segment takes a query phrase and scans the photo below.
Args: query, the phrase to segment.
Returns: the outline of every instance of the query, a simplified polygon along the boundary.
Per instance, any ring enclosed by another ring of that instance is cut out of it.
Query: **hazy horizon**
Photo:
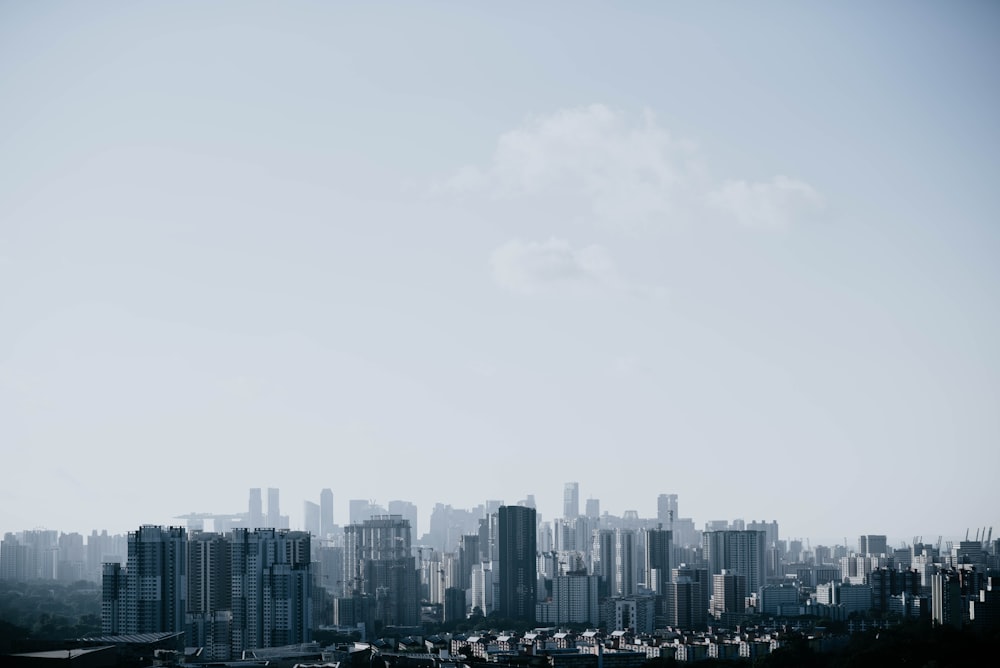
[[[893,1],[880,3],[398,3],[6,3],[0,6],[0,452],[0,530],[133,528],[189,512],[243,512],[250,487],[279,487],[287,515],[331,487],[343,525],[347,499],[409,500],[420,508],[422,533],[434,501],[461,507],[534,495],[546,520],[560,512],[563,483],[575,480],[609,512],[654,516],[658,493],[678,494],[682,517],[777,521],[783,537],[854,541],[860,532],[932,539],[998,523],[1000,450],[1000,123],[1000,5]]]

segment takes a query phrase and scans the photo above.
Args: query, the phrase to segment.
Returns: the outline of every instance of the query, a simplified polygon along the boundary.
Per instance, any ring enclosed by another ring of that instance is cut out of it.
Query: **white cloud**
[[[500,286],[516,292],[533,293],[555,289],[584,290],[606,287],[616,287],[622,283],[607,252],[601,246],[593,245],[577,249],[564,240],[553,238],[543,242],[513,240],[494,250],[490,262],[494,279]]]
[[[512,197],[554,192],[585,201],[594,215],[602,221],[629,226],[645,222],[652,218],[675,216],[700,173],[694,147],[689,143],[674,140],[648,111],[636,117],[595,104],[585,107],[562,110],[550,115],[530,118],[524,125],[500,136],[490,165],[484,169],[473,166],[463,167],[439,189],[454,192],[486,192],[495,197]]]
[[[776,176],[770,182],[758,183],[748,183],[744,181],[727,181],[720,187],[709,193],[708,200],[711,205],[735,217],[739,223],[752,227],[780,228],[788,226],[798,219],[815,214],[823,205],[823,197],[810,185],[784,176]]]
[[[723,215],[747,226],[776,228],[790,225],[800,217],[813,214],[822,207],[823,197],[811,185],[782,175],[768,181],[752,183],[738,179],[714,184],[695,144],[672,137],[649,110],[632,115],[597,104],[529,118],[522,126],[501,135],[488,166],[465,166],[436,188],[436,192],[479,193],[498,198],[552,196],[565,211],[582,203],[592,219],[621,228],[636,229],[653,222],[693,221]]]

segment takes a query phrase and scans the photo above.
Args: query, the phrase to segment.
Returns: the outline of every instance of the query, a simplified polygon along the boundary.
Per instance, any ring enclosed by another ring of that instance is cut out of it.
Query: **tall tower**
[[[672,522],[678,518],[678,495],[674,494],[660,494],[657,499],[657,522],[668,528],[672,528]]]
[[[128,554],[125,570],[105,565],[103,572],[102,613],[102,628],[116,634],[132,634],[184,631],[187,597],[187,536],[184,528],[146,525],[128,535]]]
[[[646,530],[645,541],[645,585],[659,597],[667,596],[667,586],[671,578],[671,571],[670,558],[672,543],[672,531],[660,528]]]
[[[251,488],[249,496],[248,523],[248,528],[254,529],[255,528],[263,527],[264,521],[262,495],[261,488]]]
[[[534,621],[535,615],[537,580],[536,509],[519,506],[500,506],[498,513],[499,580],[500,599],[498,607],[502,617]]]
[[[231,536],[232,655],[237,656],[244,650],[308,642],[311,636],[312,608],[311,536],[306,532],[289,531],[268,528],[255,530],[235,529]]]
[[[592,559],[592,572],[599,577],[599,595],[602,599],[615,593],[615,575],[616,571],[615,564],[615,531],[610,529],[602,529],[595,532]]]
[[[303,526],[304,530],[316,537],[320,536],[320,522],[321,511],[320,506],[313,502],[307,500],[303,502],[303,518],[304,516]]]
[[[279,489],[275,488],[268,488],[267,511],[266,523],[268,528],[278,529],[281,528],[281,520],[279,504]]]
[[[575,520],[579,515],[579,482],[566,482],[564,489],[564,505],[563,518],[569,520]]]
[[[765,583],[765,546],[766,534],[761,531],[727,531],[706,531],[703,535],[703,553],[710,575],[719,575],[724,570],[742,575],[746,578],[746,592],[755,594]]]
[[[320,537],[325,540],[333,532],[334,520],[334,497],[331,489],[326,488],[321,491],[320,500]]]
[[[636,595],[636,535],[634,530],[628,529],[615,529],[615,580],[614,595],[625,597]]]
[[[411,531],[409,521],[397,515],[384,515],[370,518],[359,524],[351,524],[345,528],[345,590],[349,595],[374,597],[376,604],[376,615],[385,625],[412,626],[419,624],[419,591],[416,564],[411,552]]]

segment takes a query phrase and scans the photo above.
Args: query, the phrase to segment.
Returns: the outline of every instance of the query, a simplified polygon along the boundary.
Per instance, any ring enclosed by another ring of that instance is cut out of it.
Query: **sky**
[[[293,526],[302,526],[301,504],[332,488],[337,522],[346,523],[349,498],[416,502],[423,531],[434,502],[467,509],[492,498],[514,503],[533,493],[545,520],[560,515],[564,482],[579,481],[581,499],[600,498],[602,511],[654,516],[659,493],[676,493],[682,517],[779,521],[782,537],[851,543],[862,533],[888,534],[894,543],[1000,524],[1000,225],[1000,5],[965,2],[513,3],[1,2],[0,19],[0,530],[127,531],[189,512],[245,512],[249,487],[278,487]]]

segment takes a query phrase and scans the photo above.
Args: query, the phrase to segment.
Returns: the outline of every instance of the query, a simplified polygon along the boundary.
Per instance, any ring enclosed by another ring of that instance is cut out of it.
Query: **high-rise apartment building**
[[[591,572],[599,577],[599,596],[603,599],[614,593],[615,585],[615,531],[610,529],[601,529],[594,532],[593,536],[592,563]]]
[[[500,597],[498,605],[501,616],[516,619],[533,621],[535,617],[537,582],[536,509],[520,506],[500,506],[498,510],[499,591]]]
[[[563,519],[572,520],[579,516],[579,482],[566,482],[564,488]]]
[[[719,620],[726,613],[742,615],[745,611],[745,600],[747,596],[747,579],[744,575],[723,569],[721,573],[712,575],[713,586],[710,607],[712,616]]]
[[[127,562],[123,571],[117,564],[106,565],[103,571],[102,608],[102,627],[107,633],[122,634],[133,634],[184,631],[185,627],[187,602],[187,535],[184,528],[145,525],[135,532],[129,533]]]
[[[269,529],[251,531],[244,529],[234,530],[230,538],[231,547],[232,651],[234,656],[245,650],[306,642],[310,639],[312,603],[311,537],[307,532]]]
[[[614,595],[621,597],[635,596],[637,585],[636,569],[637,571],[636,534],[633,529],[615,529],[615,580]]]
[[[658,595],[666,595],[666,584],[670,581],[671,573],[670,559],[672,547],[672,531],[660,528],[645,530],[645,586]]]
[[[703,556],[708,565],[709,575],[719,575],[724,570],[743,575],[746,579],[746,591],[757,592],[765,583],[765,533],[758,531],[706,531],[703,535]]]
[[[413,626],[419,623],[419,584],[415,559],[411,554],[411,533],[409,521],[397,515],[384,515],[370,518],[360,523],[345,527],[344,571],[345,593],[357,597],[365,596],[374,598],[376,602],[376,616],[384,625]]]
[[[565,575],[555,576],[552,583],[553,588],[552,597],[554,616],[552,623],[559,624],[574,623],[591,625],[595,626],[599,624],[598,575],[588,575],[584,572],[572,572]]]
[[[102,610],[102,631],[106,634],[131,634],[186,631],[189,645],[206,647],[206,659],[227,660],[245,650],[305,642],[309,641],[311,625],[311,588],[310,535],[304,532],[279,531],[272,529],[236,529],[230,534],[198,532],[189,535],[181,527],[144,526],[129,535],[127,564],[107,563],[103,565]]]

